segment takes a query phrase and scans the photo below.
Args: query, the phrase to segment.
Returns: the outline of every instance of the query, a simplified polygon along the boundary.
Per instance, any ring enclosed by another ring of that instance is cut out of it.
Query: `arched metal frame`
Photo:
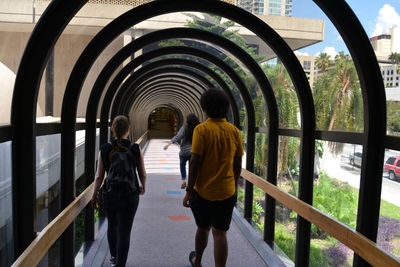
[[[126,89],[129,90],[134,91],[139,93],[145,89],[141,89],[147,85],[148,85],[148,80],[154,77],[154,73],[159,73],[159,69],[153,70],[152,70],[147,73],[143,79],[140,79],[140,84],[139,81],[134,85],[136,87],[130,87]],[[188,94],[188,100],[198,99],[197,100],[197,104],[193,104],[195,108],[196,106],[197,115],[202,117],[202,113],[201,108],[199,103],[200,95],[200,90],[196,90],[199,94],[194,95],[196,94],[190,90],[190,86],[186,83],[184,83],[188,86],[186,86],[186,90]],[[111,118],[114,118],[116,115],[121,114],[125,114],[127,115],[131,106],[118,105],[117,102],[114,102],[112,107]],[[203,87],[203,92],[207,89]],[[145,90],[150,93],[151,91]],[[172,83],[174,82],[169,82]]]
[[[240,48],[230,42],[219,36],[198,30],[177,28],[165,30],[175,37],[181,37],[187,35],[188,38],[196,38],[204,40],[213,40],[209,42],[219,44],[228,49],[235,56],[240,59],[250,69],[260,86],[267,104],[269,112],[269,151],[269,157],[268,180],[276,185],[276,164],[278,140],[277,138],[278,120],[277,106],[272,88],[260,67],[251,57]],[[217,58],[203,51],[187,47],[168,47],[151,51],[147,54],[153,53],[155,55],[171,53],[172,54],[185,54],[203,58],[215,64],[221,68],[225,63],[216,63]],[[273,241],[275,214],[274,210],[275,204],[274,199],[267,197],[267,204],[268,216],[265,216],[267,228],[271,231],[265,231],[265,238],[271,245]],[[127,102],[122,106],[130,106],[131,102],[131,97],[126,97],[122,88],[115,98],[117,103],[122,99]],[[251,221],[252,204],[250,201],[245,201],[245,218]],[[251,183],[246,182],[246,199],[252,199],[253,192]],[[252,159],[254,154],[248,153],[249,158]],[[125,83],[130,83],[129,78]]]
[[[214,87],[213,86],[212,82],[207,79],[203,76],[193,71],[180,67],[181,68],[175,67],[167,67],[165,68],[159,68],[158,67],[157,72],[161,71],[167,73],[169,72],[174,73],[181,73],[183,72],[194,77],[197,79],[201,80],[202,83],[208,88]],[[220,77],[219,75],[213,72],[204,66],[198,63],[194,63],[194,64],[195,65],[191,64],[192,68],[193,66],[197,66],[199,67],[207,73],[203,73],[205,75],[209,74],[213,76],[212,78],[215,78],[217,84],[226,91],[229,91],[229,87],[226,84]],[[232,95],[229,95],[230,101],[232,105],[231,106],[233,119],[233,123],[238,126],[240,125],[239,111],[236,103],[234,100]],[[173,75],[168,73],[168,77],[176,77]],[[190,76],[186,76],[187,79]],[[141,89],[145,91],[145,88]],[[152,78],[156,79],[157,77]],[[201,69],[196,69],[199,70]]]
[[[175,65],[183,65],[189,67],[195,68],[198,70],[202,71],[217,80],[218,84],[220,84],[219,79],[222,80],[219,76],[203,65],[202,64],[184,59],[166,59],[153,62],[148,64],[134,73],[125,81],[124,81],[127,76],[131,74],[132,70],[138,65],[142,64],[142,58],[138,57],[125,66],[116,76],[108,88],[101,108],[100,123],[100,140],[106,140],[108,123],[109,121],[109,112],[114,96],[118,90],[125,92],[124,88],[128,88],[132,87],[136,90],[141,81],[153,77],[157,72],[151,74],[145,73],[151,71],[152,71],[160,67]],[[234,118],[239,118],[238,108],[237,107],[232,94],[227,86],[223,83],[223,88],[227,94],[236,114]],[[123,94],[117,94],[113,103],[119,105],[125,97]],[[158,56],[160,54],[153,54],[153,51],[145,54],[147,58],[152,58],[151,55]],[[131,84],[136,78],[140,78],[135,84]],[[219,80],[218,79],[214,76],[218,76]]]
[[[33,208],[35,187],[35,138],[36,134],[35,119],[38,88],[45,64],[51,50],[62,31],[70,20],[86,1],[74,0],[68,1],[54,0],[42,16],[28,43],[18,71],[13,98],[11,122],[14,128],[13,149],[13,200],[15,255],[19,255],[34,237],[33,224],[25,224],[26,220],[33,222],[35,213]],[[360,79],[364,100],[365,114],[364,146],[357,230],[371,239],[376,240],[377,223],[379,215],[379,206],[383,155],[386,139],[395,147],[400,145],[391,138],[385,138],[386,122],[384,89],[376,59],[364,30],[352,11],[344,1],[314,0],[324,10],[335,24],[344,39],[355,62]],[[291,75],[299,94],[310,94],[297,85],[304,85],[304,75],[297,71],[299,64],[294,55],[288,51],[286,44],[282,47],[276,44],[283,42],[279,36],[267,35],[268,29],[264,23],[246,13],[227,4],[206,0],[198,2],[172,1],[158,1],[139,7],[142,12],[151,6],[154,15],[160,10],[185,11],[193,10],[214,13],[236,21],[252,30],[266,42],[265,38],[269,37],[273,45],[269,45],[274,49],[282,49],[281,53],[276,53],[284,63]],[[65,180],[73,178],[73,147],[72,152],[65,146],[74,142],[74,134],[75,116],[63,119],[63,142],[62,203],[64,207],[73,197],[73,185]],[[303,159],[312,154],[314,139],[314,113],[308,114],[303,107],[309,103],[300,97],[303,127],[301,152]],[[312,165],[301,160],[301,168],[300,198],[307,200],[312,194],[312,184],[306,183],[305,173],[312,177]],[[299,246],[300,241],[297,237],[296,264],[308,265],[309,245],[309,235],[303,251]],[[74,69],[73,74],[88,67],[80,60],[77,64],[78,68]],[[79,81],[72,80],[68,88],[78,85],[76,91],[80,91]],[[82,60],[96,58],[95,54],[88,53]],[[25,162],[25,168],[18,168],[18,162]],[[103,34],[113,35],[106,26]],[[75,93],[67,90],[66,94],[73,98]],[[63,254],[62,259],[65,264],[69,255]],[[32,110],[32,116],[26,116],[26,110]],[[77,111],[75,102],[70,109]],[[307,253],[299,257],[299,250]],[[110,39],[108,38],[102,42],[107,45]],[[71,166],[69,173],[64,169]],[[62,249],[62,253],[71,251]],[[101,34],[94,38],[99,39]]]
[[[147,101],[147,97],[151,97],[155,94],[163,94],[164,92],[177,93],[177,95],[184,96],[188,96],[184,93],[189,93],[190,95],[188,88],[183,88],[177,85],[171,85],[157,84],[152,86],[150,86],[148,91],[139,92],[138,98],[136,103],[134,104],[139,105],[143,102],[142,101]],[[189,108],[187,110],[185,114],[187,115],[190,111],[196,114],[196,116],[200,116],[202,113],[200,105],[198,104],[199,102],[200,97],[198,97],[196,102],[196,98],[186,98],[188,103],[187,102]],[[129,109],[126,109],[118,113],[128,115],[133,113],[129,113]],[[174,103],[173,98],[172,101],[168,99],[170,101],[163,101],[168,103],[170,102]],[[145,95],[144,94],[143,96],[144,92],[149,93]]]

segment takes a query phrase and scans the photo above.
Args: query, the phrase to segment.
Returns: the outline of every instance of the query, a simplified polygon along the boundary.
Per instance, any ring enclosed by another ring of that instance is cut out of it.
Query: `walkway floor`
[[[148,175],[146,193],[140,199],[139,207],[134,221],[131,236],[131,242],[127,266],[153,267],[157,266],[172,267],[183,267],[190,266],[188,259],[189,252],[194,250],[194,241],[196,226],[191,210],[183,207],[182,202],[184,191],[180,189],[179,157],[178,159],[179,147],[172,144],[166,152],[162,147],[167,143],[168,139],[151,139],[144,154],[145,164]],[[228,233],[229,253],[227,266],[239,267],[246,266],[267,266],[263,260],[242,233],[232,219],[231,227]],[[213,239],[210,233],[209,243],[203,258],[203,266],[214,266],[213,249]],[[108,254],[102,267],[108,266],[109,255]]]

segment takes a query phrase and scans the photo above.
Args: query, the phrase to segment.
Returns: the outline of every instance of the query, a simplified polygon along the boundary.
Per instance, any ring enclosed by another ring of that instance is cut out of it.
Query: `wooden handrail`
[[[140,144],[145,137],[149,132],[151,130],[148,130],[140,137],[139,138],[135,143],[138,144]]]
[[[48,224],[32,242],[28,247],[18,258],[13,264],[12,267],[29,267],[37,265],[48,250],[61,235],[70,224],[74,221],[76,217],[86,206],[90,202],[93,192],[94,187],[94,183],[93,183],[84,190],[77,198],[52,221]]]
[[[91,200],[94,188],[94,182],[89,186],[66,208],[53,220],[48,224],[17,259],[13,264],[12,267],[27,267],[36,266],[49,249],[57,240],[65,230],[75,219]],[[149,131],[147,131],[134,143],[140,144]]]
[[[377,246],[375,242],[372,241],[360,233],[348,226],[332,218],[301,200],[283,191],[279,188],[258,176],[242,168],[241,176],[258,187],[266,193],[305,219],[314,224],[351,249],[369,263],[374,266],[388,266],[392,267],[396,266],[400,266],[400,261],[396,258]]]

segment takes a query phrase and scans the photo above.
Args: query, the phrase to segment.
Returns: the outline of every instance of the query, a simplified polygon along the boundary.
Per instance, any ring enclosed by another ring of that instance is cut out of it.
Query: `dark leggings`
[[[186,173],[186,162],[190,161],[191,157],[191,155],[187,156],[183,156],[179,155],[180,161],[180,168],[181,176],[182,180],[185,180],[187,176]]]
[[[105,194],[103,195],[104,203],[104,208],[106,212],[108,221],[107,237],[111,256],[116,258],[117,266],[124,267],[126,263],[130,244],[130,235],[134,218],[139,202],[139,196],[136,192],[135,194],[125,195],[115,195]]]

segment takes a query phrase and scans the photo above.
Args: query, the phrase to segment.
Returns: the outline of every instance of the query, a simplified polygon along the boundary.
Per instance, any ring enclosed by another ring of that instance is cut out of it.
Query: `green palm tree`
[[[326,53],[321,53],[316,59],[315,63],[318,68],[323,72],[325,72],[329,67],[332,63],[331,58],[330,60],[330,55],[329,55]]]
[[[357,73],[354,64],[349,55],[344,54],[344,52],[340,52],[335,58],[335,66],[326,73],[318,78],[314,85],[313,95],[315,104],[316,113],[317,127],[322,130],[331,130],[335,129],[353,131],[361,130],[363,126],[362,113],[362,101]]]
[[[399,64],[400,62],[400,53],[394,52],[393,52],[389,55],[388,59],[394,64]]]
[[[277,101],[279,116],[279,128],[287,128],[291,129],[300,127],[299,126],[297,118],[298,111],[299,113],[298,99],[289,75],[285,68],[280,63],[275,66],[267,66],[264,70],[273,88]],[[279,153],[278,164],[278,177],[282,177],[293,163],[294,164],[296,155],[298,151],[299,140],[295,138],[281,137],[280,140],[278,149]]]

